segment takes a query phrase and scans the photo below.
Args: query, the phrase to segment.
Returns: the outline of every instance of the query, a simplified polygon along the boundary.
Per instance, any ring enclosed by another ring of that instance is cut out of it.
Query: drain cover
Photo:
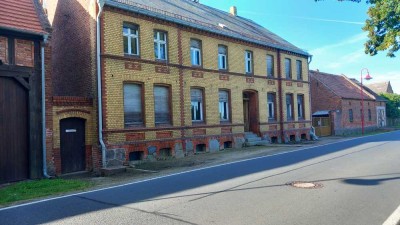
[[[313,182],[299,181],[296,181],[288,183],[288,185],[292,186],[297,188],[310,189],[322,188],[323,186],[322,184]]]

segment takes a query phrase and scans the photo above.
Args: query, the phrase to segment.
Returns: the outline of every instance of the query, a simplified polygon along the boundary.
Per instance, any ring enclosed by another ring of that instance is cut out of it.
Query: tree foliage
[[[391,57],[395,57],[395,53],[400,49],[400,0],[366,0],[366,4],[372,4],[368,10],[368,14],[369,18],[367,19],[365,24],[362,29],[368,32],[368,36],[369,40],[365,44],[365,53],[371,55],[371,56],[375,55],[380,51],[387,51],[387,56]],[[345,1],[360,2],[363,0],[337,0],[340,1]],[[314,0],[317,1],[323,1],[321,0]]]
[[[387,117],[392,118],[400,118],[400,95],[398,94],[385,93],[380,95],[385,98],[387,100],[386,107],[386,111]]]

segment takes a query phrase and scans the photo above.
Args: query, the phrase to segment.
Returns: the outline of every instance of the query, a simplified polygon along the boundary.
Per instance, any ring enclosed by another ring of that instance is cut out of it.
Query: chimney
[[[231,6],[230,9],[230,14],[233,16],[237,16],[237,7],[235,6]]]

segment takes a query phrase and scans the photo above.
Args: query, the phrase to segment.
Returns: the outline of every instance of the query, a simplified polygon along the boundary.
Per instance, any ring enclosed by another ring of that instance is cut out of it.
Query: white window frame
[[[191,47],[191,62],[193,66],[201,66],[201,50],[199,48]]]
[[[200,111],[200,118],[196,118],[196,114],[192,115],[192,122],[203,122],[204,120],[203,114],[203,110],[204,94],[202,89],[194,88],[190,90],[197,90],[201,91],[202,96],[201,101],[202,102],[197,101],[193,101],[191,98],[191,109],[194,108],[194,113],[198,108]]]
[[[127,26],[123,26],[123,36],[127,37],[128,43],[128,52],[123,52],[126,54],[139,56],[140,55],[139,38],[139,29],[135,29],[135,31],[133,34],[132,31],[133,30],[131,27]],[[137,49],[137,54],[132,53],[132,40],[134,40],[136,43]],[[128,29],[128,33],[126,33],[125,34],[124,29]]]
[[[286,97],[286,103],[287,117],[288,121],[289,119],[291,120],[295,119],[293,118],[292,105],[293,99],[293,95],[289,94],[287,94]],[[290,96],[290,100],[288,103],[287,98],[289,96]]]
[[[227,54],[225,53],[226,54],[220,53],[218,53],[218,66],[220,70],[227,70]],[[221,46],[218,46],[218,52],[220,47],[226,48],[225,49],[226,53],[227,51],[227,47],[223,46],[219,45]]]
[[[296,67],[297,75],[296,73],[297,77],[297,80],[302,80],[303,78],[302,63],[302,61],[300,60],[296,60]]]
[[[229,113],[229,92],[225,90],[220,90],[219,93],[221,92],[225,92],[227,96],[226,99],[226,101],[221,101],[221,99],[219,99],[219,107],[220,121],[224,121],[225,122],[230,120]],[[226,117],[227,117],[226,119],[222,116],[224,113],[224,107],[226,110]],[[225,103],[225,108],[224,106]]]
[[[253,69],[252,66],[253,68],[252,61],[253,55],[251,54],[254,54],[250,51],[245,51],[245,72],[249,74],[251,74]]]
[[[268,54],[266,58],[267,72],[267,77],[273,77],[275,76],[274,65],[274,56],[269,54]],[[271,67],[268,66],[268,62],[270,58],[271,60]],[[270,68],[272,71],[272,72],[270,75],[269,72]]]
[[[298,95],[297,98],[297,104],[298,114],[298,118],[303,119],[304,119],[303,111],[304,97],[303,95]],[[300,101],[300,98],[298,97],[302,96],[302,101]]]
[[[154,42],[157,46],[157,55],[155,55],[155,58],[159,60],[167,60],[168,58],[167,38],[167,33],[162,31],[154,31],[156,35]],[[165,47],[165,58],[161,58],[161,46],[164,45]],[[161,40],[160,35],[160,34],[164,34],[165,38],[165,40]]]
[[[268,93],[267,96],[268,113],[268,119],[271,120],[275,119],[275,108],[274,110],[275,105],[274,100],[276,99],[272,99],[272,101],[270,101],[269,96],[269,95],[273,95],[271,96],[275,97],[275,94],[273,93]]]

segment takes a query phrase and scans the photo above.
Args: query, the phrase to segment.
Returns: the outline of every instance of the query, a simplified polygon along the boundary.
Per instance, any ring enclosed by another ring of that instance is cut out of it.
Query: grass
[[[13,184],[0,188],[0,205],[3,205],[19,201],[32,199],[40,197],[63,193],[73,191],[83,190],[92,186],[91,182],[75,180],[53,179],[44,179],[42,180],[26,181]]]

